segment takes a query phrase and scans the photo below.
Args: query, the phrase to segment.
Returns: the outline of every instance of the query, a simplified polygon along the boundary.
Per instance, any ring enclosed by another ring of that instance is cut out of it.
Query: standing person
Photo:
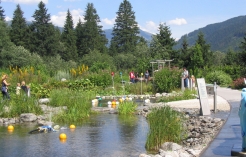
[[[2,80],[2,86],[1,90],[2,90],[3,99],[8,98],[6,99],[10,99],[10,97],[8,91],[8,86],[11,84],[7,83],[6,79],[9,77],[7,75],[3,75]]]
[[[184,80],[184,87],[187,88],[188,88],[188,79],[189,75],[188,71],[184,66],[182,76]]]
[[[149,77],[149,73],[147,69],[144,75],[145,81],[147,83],[148,83]]]
[[[26,85],[25,81],[22,81],[21,84],[21,88],[29,98],[30,95],[30,90],[29,86]]]
[[[17,83],[16,90],[16,95],[20,95],[21,86],[20,83]]]
[[[129,76],[130,82],[135,83],[135,77],[133,69],[129,74]]]

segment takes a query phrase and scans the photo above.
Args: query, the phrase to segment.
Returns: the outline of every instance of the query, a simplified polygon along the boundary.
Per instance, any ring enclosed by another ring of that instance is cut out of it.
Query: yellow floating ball
[[[123,101],[123,99],[120,98],[119,101],[121,104]]]
[[[73,125],[70,125],[70,129],[75,129],[76,128],[75,125],[71,124]]]
[[[59,137],[61,141],[62,140],[65,140],[67,138],[65,133],[61,133]]]
[[[14,127],[11,125],[9,125],[8,128],[8,130],[14,130]]]

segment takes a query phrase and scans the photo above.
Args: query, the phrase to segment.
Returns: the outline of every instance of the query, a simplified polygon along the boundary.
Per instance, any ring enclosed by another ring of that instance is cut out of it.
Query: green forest
[[[240,80],[240,85],[236,88],[240,88],[244,86],[242,79],[245,75],[246,43],[246,34],[242,35],[238,52],[230,49],[225,52],[216,51],[212,51],[209,43],[205,40],[204,33],[200,30],[195,39],[195,43],[189,46],[187,37],[182,37],[181,47],[178,49],[173,49],[177,43],[172,36],[169,26],[164,23],[160,23],[158,29],[158,33],[152,36],[151,41],[147,41],[143,37],[139,36],[140,29],[136,20],[134,9],[129,0],[123,0],[118,9],[116,18],[112,33],[112,37],[110,41],[105,37],[105,33],[100,23],[100,18],[93,3],[88,3],[85,7],[84,20],[80,19],[75,26],[71,14],[68,8],[64,26],[62,31],[51,23],[49,11],[41,0],[33,14],[33,21],[28,25],[24,16],[24,12],[18,4],[13,14],[13,20],[9,26],[5,20],[4,9],[0,5],[0,66],[2,73],[10,73],[15,70],[33,68],[38,73],[44,77],[55,77],[60,73],[69,73],[74,76],[78,76],[85,71],[96,74],[107,73],[109,76],[113,70],[116,74],[121,71],[126,78],[131,69],[138,73],[142,73],[149,69],[151,75],[157,67],[152,67],[150,61],[161,60],[172,60],[169,67],[167,62],[165,67],[172,69],[186,67],[189,71],[191,75],[195,75],[197,78],[202,77],[206,77],[206,82],[211,83],[215,81],[222,85],[229,86],[237,86],[234,84],[223,81],[229,77],[232,81],[236,81]],[[82,70],[78,69],[82,66]]]

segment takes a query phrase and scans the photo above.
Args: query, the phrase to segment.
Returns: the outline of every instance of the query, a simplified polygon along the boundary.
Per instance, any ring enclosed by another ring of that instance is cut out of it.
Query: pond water
[[[127,156],[132,157],[136,156],[137,157],[142,153],[146,153],[145,146],[148,130],[148,125],[146,120],[143,116],[137,115],[132,117],[126,116],[121,116],[114,114],[103,113],[101,114],[94,115],[88,120],[80,124],[76,124],[76,129],[73,130],[69,129],[69,125],[59,124],[57,125],[68,127],[68,129],[64,129],[57,132],[34,134],[28,134],[28,132],[37,128],[38,126],[31,124],[14,125],[14,131],[10,133],[7,129],[7,126],[0,126],[0,157],[12,157],[16,156],[25,157],[44,157],[48,156],[61,157],[65,156],[68,157],[114,157],[125,157]],[[59,136],[62,132],[67,135],[67,141],[60,141]]]

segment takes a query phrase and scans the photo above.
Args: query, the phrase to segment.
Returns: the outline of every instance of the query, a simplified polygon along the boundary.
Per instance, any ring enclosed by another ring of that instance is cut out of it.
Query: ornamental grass
[[[119,116],[120,115],[130,115],[135,113],[137,106],[137,104],[135,102],[131,101],[123,101],[123,102],[119,104],[118,109]]]
[[[153,108],[151,112],[147,117],[147,118],[149,125],[149,132],[147,136],[146,146],[145,144],[146,149],[150,151],[153,150],[158,150],[161,145],[166,142],[171,142],[180,143],[182,139],[184,139],[186,136],[187,131],[186,130],[183,126],[185,123],[185,119],[183,115],[179,112],[174,110],[169,106],[165,106],[163,107],[157,108]]]
[[[91,110],[91,101],[95,96],[94,92],[88,91],[80,91],[80,92],[67,89],[62,89],[64,90],[55,90],[51,92],[51,97],[50,106],[67,106],[67,109],[53,116],[52,119],[53,120],[57,122],[66,122],[64,123],[71,122],[78,122],[90,116]]]

